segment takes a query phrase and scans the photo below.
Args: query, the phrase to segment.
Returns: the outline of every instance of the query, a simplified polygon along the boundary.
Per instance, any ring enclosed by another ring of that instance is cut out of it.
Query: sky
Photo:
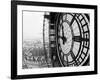
[[[23,11],[23,40],[30,40],[39,39],[43,39],[43,21],[44,15],[43,17],[44,13],[45,12],[34,12],[30,11],[32,12],[27,11]]]

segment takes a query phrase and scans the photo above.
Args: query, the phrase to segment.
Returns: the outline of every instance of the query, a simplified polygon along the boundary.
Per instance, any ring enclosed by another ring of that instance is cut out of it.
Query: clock
[[[89,66],[89,51],[90,41],[89,37],[90,39],[89,23],[89,14],[81,13],[59,13],[57,17],[56,24],[56,41],[57,55],[59,59],[61,65],[64,66],[81,66],[87,63],[88,63]]]

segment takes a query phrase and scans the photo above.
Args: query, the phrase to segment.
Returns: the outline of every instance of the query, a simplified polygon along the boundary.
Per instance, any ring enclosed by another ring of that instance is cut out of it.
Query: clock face
[[[60,62],[62,65],[63,66],[78,66],[82,65],[86,62],[89,57],[89,43],[90,45],[89,38],[90,37],[89,30],[89,18],[87,14],[82,14],[74,13],[70,14],[72,13],[62,13],[60,14],[59,15],[57,20],[56,29],[56,33],[57,31],[56,38],[57,48],[57,52]]]

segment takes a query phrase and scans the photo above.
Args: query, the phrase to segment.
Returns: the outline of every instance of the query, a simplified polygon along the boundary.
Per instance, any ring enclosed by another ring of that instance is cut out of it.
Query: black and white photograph
[[[14,60],[18,62],[16,63],[12,62],[13,63],[12,67],[17,66],[13,69],[12,74],[12,78],[14,78],[13,74],[18,75],[18,78],[25,78],[29,77],[38,78],[38,76],[43,77],[53,77],[49,75],[55,75],[61,76],[66,75],[66,76],[83,74],[96,74],[96,67],[97,63],[96,59],[97,55],[96,47],[97,42],[96,41],[97,36],[96,35],[96,30],[97,26],[96,21],[96,10],[97,10],[96,6],[88,5],[87,6],[83,5],[66,4],[48,3],[49,4],[44,3],[32,2],[23,2],[25,1],[19,2],[21,1],[16,2],[12,1],[12,7],[16,7],[14,8],[16,9],[12,8],[12,10],[13,18],[11,19],[16,20],[11,24],[16,27],[17,31],[14,28],[12,29],[17,36],[17,39],[14,35],[14,39],[16,43],[16,47],[14,48],[16,52],[16,56],[13,57],[13,61]],[[14,71],[13,73],[14,69],[16,69],[15,72]],[[73,7],[69,6],[73,5]],[[12,55],[14,55],[13,52]],[[17,5],[14,4],[16,3]],[[61,73],[63,74],[58,74]]]
[[[89,58],[90,52],[89,53],[90,45],[90,32],[89,28],[90,28],[89,22],[89,18],[90,18],[89,14],[81,13],[70,13],[46,12],[25,11],[24,11],[23,12],[23,42],[22,52],[23,56],[22,67],[24,69],[34,68],[55,67],[65,67],[84,66],[89,66],[90,64]]]

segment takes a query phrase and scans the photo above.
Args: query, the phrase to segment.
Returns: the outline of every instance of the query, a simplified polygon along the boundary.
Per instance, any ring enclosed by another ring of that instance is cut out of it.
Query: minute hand
[[[62,37],[61,37],[63,41],[63,43],[64,45],[67,40],[65,36],[64,35],[64,29],[62,25]]]

